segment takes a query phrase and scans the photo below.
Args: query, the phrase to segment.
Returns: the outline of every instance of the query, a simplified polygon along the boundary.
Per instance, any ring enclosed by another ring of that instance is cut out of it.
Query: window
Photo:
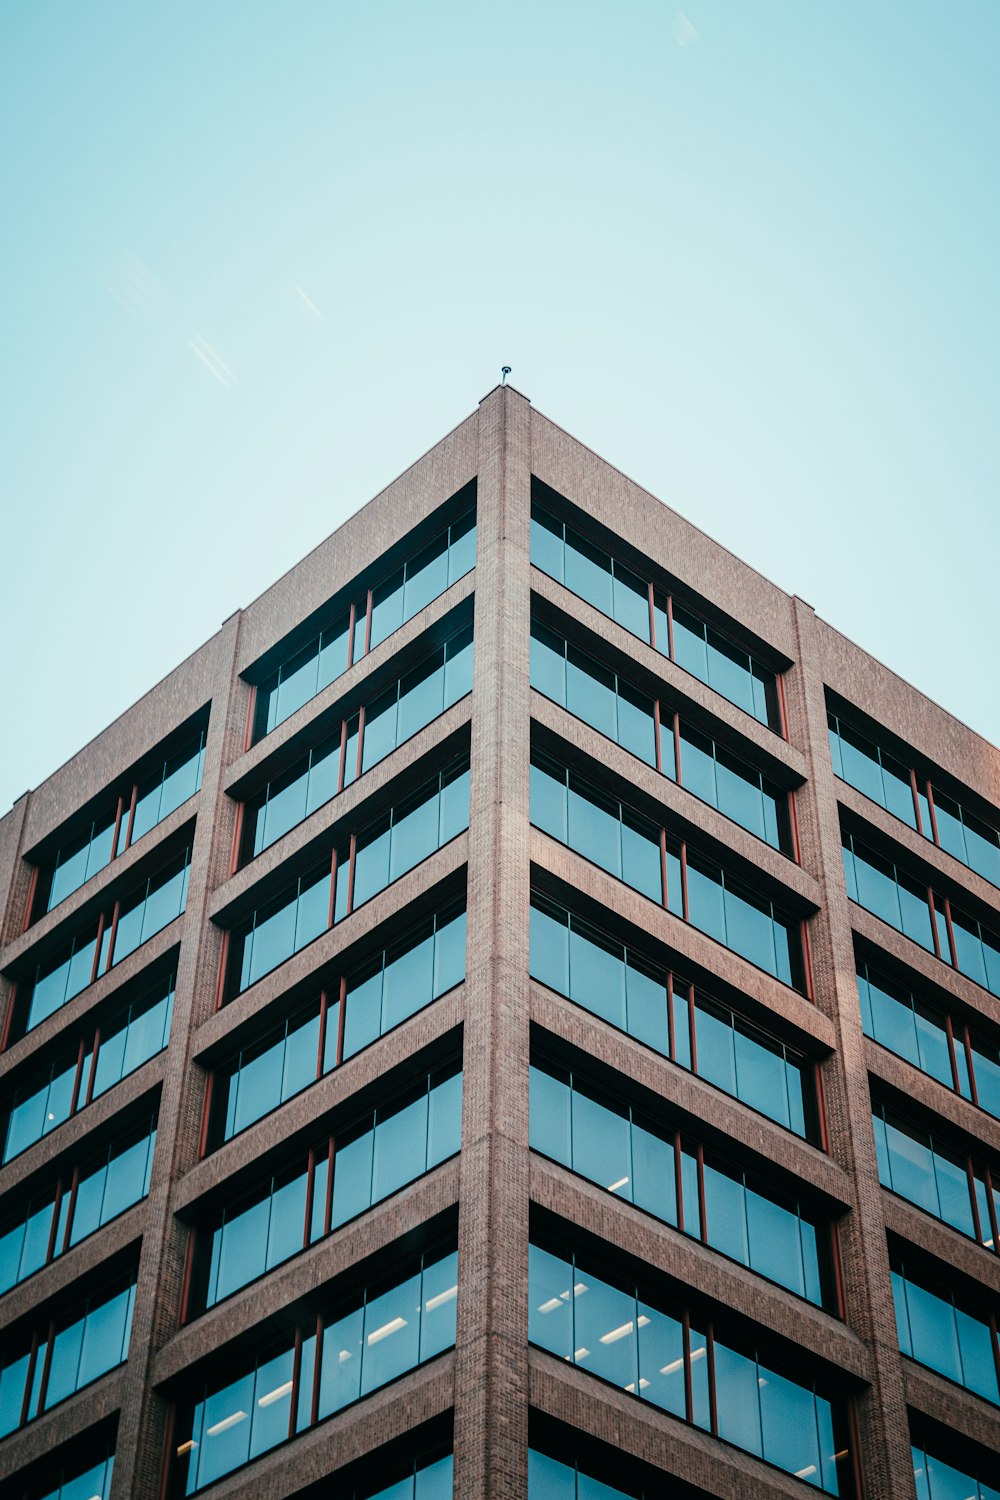
[[[847,832],[842,835],[845,873],[849,897],[877,917],[995,995],[1000,995],[1000,935],[955,907],[948,896],[937,892]]]
[[[994,813],[993,822],[982,819],[959,800],[934,787],[930,781],[832,711],[828,715],[832,759],[835,774],[993,884],[1000,887],[1000,816]]]
[[[530,820],[537,827],[788,985],[804,991],[805,981],[801,923],[712,860],[539,751],[531,754]]]
[[[532,977],[682,1066],[700,1075],[720,1089],[811,1141],[819,1141],[815,1072],[804,1057],[730,1009],[711,1000],[686,981],[606,935],[546,897],[531,896],[530,960]]]
[[[156,1137],[156,1117],[135,1129],[119,1132],[108,1146],[63,1169],[58,1178],[50,1182],[17,1211],[0,1223],[0,1296],[143,1199],[148,1194]]]
[[[135,1273],[123,1283],[119,1282],[86,1299],[73,1310],[52,1321],[5,1353],[0,1362],[0,1437],[4,1437],[46,1411],[123,1362],[127,1356],[135,1291]]]
[[[280,662],[257,684],[252,735],[253,743],[264,737],[470,570],[475,564],[476,532],[474,506],[409,557],[406,562],[372,588],[360,593],[328,626],[301,645],[290,649]]]
[[[197,1400],[178,1407],[175,1494],[194,1493],[454,1345],[457,1286],[457,1252],[434,1251],[417,1258],[409,1268],[399,1267],[387,1281],[372,1282],[273,1345],[265,1345],[252,1363],[237,1377],[207,1382]]]
[[[90,1433],[80,1440],[70,1444],[60,1452],[72,1452],[73,1456],[61,1460],[59,1452],[43,1466],[47,1477],[32,1487],[18,1492],[26,1500],[109,1500],[114,1461],[113,1439],[102,1440]]]
[[[1000,1198],[995,1191],[990,1167],[949,1146],[947,1142],[881,1103],[872,1108],[880,1179],[882,1185],[994,1252],[1000,1243],[997,1226]]]
[[[437,1070],[320,1141],[294,1161],[281,1168],[195,1233],[194,1276],[189,1312],[199,1313],[261,1276],[432,1169],[460,1149],[462,1077],[458,1064]]]
[[[792,835],[788,793],[743,759],[681,721],[669,704],[647,695],[535,619],[531,627],[531,685],[618,744],[783,853],[792,854]]]
[[[777,674],[725,635],[679,603],[669,593],[654,586],[559,519],[535,499],[542,487],[532,479],[531,562],[631,633],[657,649],[733,703],[779,734],[783,733]]]
[[[466,917],[464,902],[448,905],[352,970],[282,1022],[265,1030],[213,1073],[209,1139],[211,1150],[234,1136],[465,979]]]
[[[472,689],[472,627],[454,636],[340,726],[302,758],[269,782],[262,793],[245,803],[240,861],[252,859],[428,724]]]
[[[228,963],[228,998],[232,999],[469,827],[469,771],[467,758],[452,765],[350,837],[345,842],[232,929]]]
[[[997,1500],[1000,1495],[1000,1477],[995,1460],[984,1459],[990,1466],[993,1483],[988,1483],[980,1471],[974,1474],[967,1471],[964,1463],[960,1469],[932,1454],[924,1446],[914,1445],[912,1451],[914,1478],[918,1500]]]
[[[971,1031],[965,1023],[924,1002],[909,990],[886,977],[864,961],[858,966],[858,984],[863,1026],[866,1035],[996,1117],[1000,1119],[1000,1047],[980,1033]]]
[[[995,1311],[983,1307],[983,1297],[979,1298],[975,1314],[969,1311],[961,1298],[956,1298],[953,1292],[936,1285],[920,1271],[909,1268],[898,1255],[891,1258],[893,1291],[900,1351],[994,1404],[1000,1403],[997,1372],[997,1333]]]
[[[570,1464],[564,1463],[534,1448],[530,1448],[528,1456],[528,1500],[617,1500],[632,1496],[636,1500],[642,1500],[647,1492],[633,1489],[623,1490],[594,1479],[580,1469],[576,1463]]]
[[[46,945],[29,978],[16,985],[8,1045],[32,1030],[182,914],[186,904],[191,851],[188,847],[131,888],[97,919],[57,946]]]
[[[537,1150],[663,1221],[679,1229],[820,1306],[836,1309],[830,1266],[830,1230],[785,1197],[668,1124],[632,1107],[621,1097],[602,1091],[575,1072],[541,1059],[531,1067],[530,1106],[530,1145]]]
[[[150,770],[118,792],[111,792],[99,812],[63,840],[54,856],[39,867],[30,905],[30,922],[39,920],[200,790],[203,772],[207,729],[207,714],[200,727],[184,735],[171,753],[154,757]]]
[[[112,1012],[107,1024],[85,1031],[79,1042],[67,1048],[61,1046],[53,1061],[16,1088],[7,1110],[0,1108],[0,1137],[3,1141],[3,1164],[14,1158],[165,1048],[169,1035],[174,991],[172,975],[126,1005]]]
[[[711,1322],[680,1307],[669,1307],[657,1297],[648,1300],[632,1282],[607,1280],[587,1259],[533,1242],[529,1248],[529,1341],[626,1392],[707,1431],[833,1495],[850,1489],[842,1416],[812,1384],[780,1374],[752,1347],[723,1341]]]

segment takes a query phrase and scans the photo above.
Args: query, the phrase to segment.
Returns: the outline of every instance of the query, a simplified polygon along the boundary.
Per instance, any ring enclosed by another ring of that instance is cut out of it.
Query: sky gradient
[[[47,776],[476,406],[506,363],[533,404],[991,740],[1000,740],[996,665],[1000,447],[1000,7],[992,1],[685,0],[674,3],[371,3],[9,0],[0,9],[0,306],[0,627],[5,649],[0,811]]]

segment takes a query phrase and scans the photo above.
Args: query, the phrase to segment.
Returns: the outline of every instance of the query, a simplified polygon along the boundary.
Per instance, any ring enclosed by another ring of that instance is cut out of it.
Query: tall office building
[[[1,821],[0,1491],[19,1500],[169,1500],[188,1495],[480,1500],[840,1496],[848,1500],[987,1500],[1000,1494],[1000,1176],[1000,754],[831,628],[541,416],[515,390],[496,388],[469,418]]]

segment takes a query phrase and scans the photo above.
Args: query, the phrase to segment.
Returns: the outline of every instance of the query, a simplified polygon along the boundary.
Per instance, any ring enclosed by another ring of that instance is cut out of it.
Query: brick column
[[[529,870],[529,625],[530,407],[525,398],[509,388],[496,388],[480,405],[474,688],[473,692],[463,1119],[459,1232],[459,1289],[455,1400],[455,1494],[485,1500],[524,1500],[527,1488],[527,1303],[529,977],[528,972]]]
[[[903,1374],[894,1313],[881,1186],[870,1119],[871,1104],[857,987],[850,907],[843,870],[836,784],[829,747],[824,688],[812,608],[796,597],[794,601],[799,666],[787,675],[792,740],[802,748],[809,761],[809,781],[796,795],[803,865],[821,881],[827,905],[809,923],[817,1005],[832,1019],[837,1031],[837,1051],[822,1065],[830,1154],[851,1175],[855,1195],[853,1207],[839,1227],[847,1321],[863,1340],[871,1357],[872,1386],[858,1402],[863,1479],[868,1500],[912,1500],[915,1495]]]

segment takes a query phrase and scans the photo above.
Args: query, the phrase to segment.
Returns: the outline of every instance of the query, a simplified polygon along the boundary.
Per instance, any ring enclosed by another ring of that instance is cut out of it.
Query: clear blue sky
[[[676,3],[415,3],[249,0],[6,0],[0,10],[0,526],[4,728],[0,741],[0,811],[52,771],[474,407],[506,364],[534,404],[988,737],[1000,741],[997,652],[1000,359],[1000,6],[993,0],[686,0]]]

